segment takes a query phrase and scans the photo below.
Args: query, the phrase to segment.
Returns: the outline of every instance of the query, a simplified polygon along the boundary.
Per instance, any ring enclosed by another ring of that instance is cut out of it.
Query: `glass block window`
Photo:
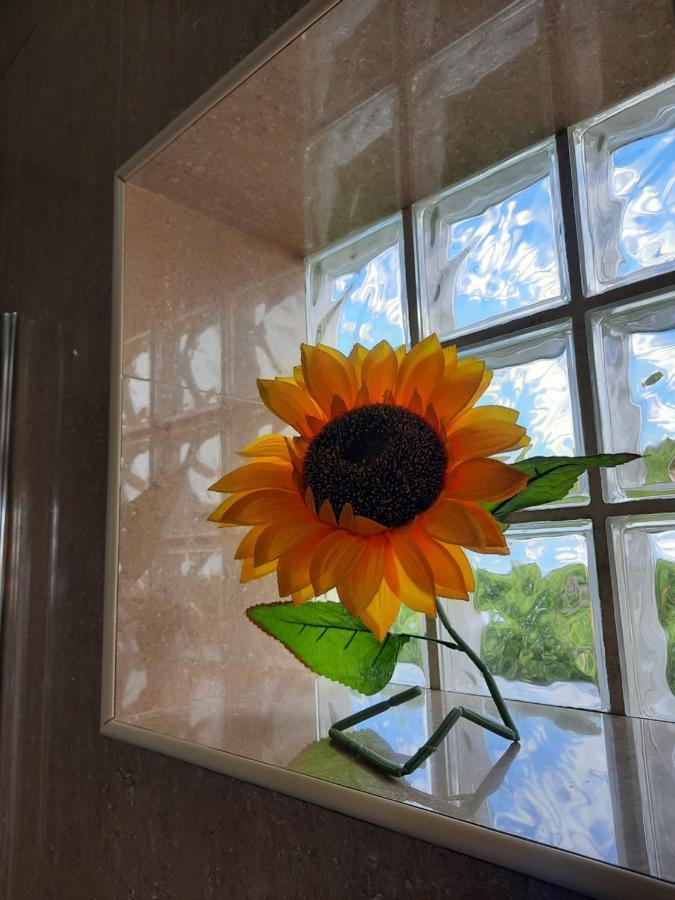
[[[675,516],[636,516],[616,517],[609,521],[615,567],[616,592],[620,611],[621,639],[627,694],[627,710],[628,714],[673,721],[675,717]]]
[[[408,343],[407,301],[405,285],[401,215],[398,215],[308,258],[305,262],[307,301],[307,329],[309,342],[328,344],[347,354],[355,342],[370,348],[383,339],[395,346]]]
[[[596,709],[606,707],[606,689],[604,682],[603,654],[598,623],[598,596],[590,521],[574,521],[563,524],[542,523],[512,526],[507,533],[510,556],[470,555],[476,578],[476,589],[469,603],[444,601],[453,625],[489,665],[504,696],[512,699]],[[442,655],[442,681],[446,689],[469,693],[487,694],[481,676],[463,654],[443,649]]]
[[[348,352],[357,340],[369,347],[384,338],[397,345],[409,340],[408,323],[418,321],[420,339],[435,332],[445,344],[456,344],[459,355],[484,359],[494,378],[479,403],[516,407],[532,441],[528,447],[502,456],[509,463],[537,455],[571,456],[599,452],[641,454],[633,463],[581,477],[563,501],[515,514],[507,534],[511,556],[472,556],[478,587],[470,602],[443,601],[455,626],[490,664],[505,697],[553,705],[627,712],[673,720],[670,637],[673,600],[670,580],[675,510],[675,78],[492,167],[404,209],[402,213],[310,257],[306,262],[308,336]],[[396,668],[395,681],[485,695],[484,682],[463,655],[432,643],[410,641]],[[438,635],[431,621],[404,608],[393,630]],[[605,647],[613,660],[620,646],[621,669],[605,667]],[[661,273],[659,293],[644,280]],[[597,544],[601,567],[596,566],[593,539]],[[601,292],[621,287],[610,299]]]
[[[603,472],[605,498],[613,503],[630,498],[675,496],[675,294],[599,310],[590,317],[595,355],[599,436],[603,451],[631,451],[643,455],[641,459],[619,469]]]
[[[502,455],[505,462],[512,463],[529,456],[546,455],[570,456],[584,453],[583,448],[574,363],[571,320],[566,320],[552,326],[520,334],[505,340],[499,340],[465,350],[462,354],[485,360],[487,367],[493,371],[492,382],[478,405],[497,404],[517,409],[521,412],[519,422],[526,427],[531,443],[528,447]],[[588,502],[587,479],[583,477],[565,500],[565,504]]]
[[[527,315],[532,311],[561,305],[569,301],[555,146],[551,140],[443,192],[415,205],[421,315],[424,331],[448,338]]]
[[[571,128],[577,180],[578,218],[583,264],[584,293],[589,297],[614,287],[675,268],[675,78]]]

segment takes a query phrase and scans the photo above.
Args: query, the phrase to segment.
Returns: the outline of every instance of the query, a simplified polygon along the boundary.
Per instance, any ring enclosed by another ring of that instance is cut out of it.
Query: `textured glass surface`
[[[559,305],[569,300],[554,141],[548,141],[415,206],[422,325],[425,333],[433,332],[449,337],[526,315],[534,310]]]
[[[397,216],[306,259],[307,322],[308,338],[312,343],[322,342],[347,353],[356,341],[369,348],[384,339],[394,347],[408,342],[408,335],[401,218]]]
[[[617,452],[628,451],[641,454],[643,458],[616,469],[603,471],[603,482],[607,501],[616,502],[629,498],[652,496],[668,497],[675,495],[675,293],[650,300],[642,300],[624,307],[599,310],[590,317],[596,365],[596,394],[601,448],[606,451]]]
[[[590,522],[576,522],[568,524],[512,525],[507,534],[510,556],[470,555],[476,578],[476,590],[468,603],[444,600],[454,626],[489,665],[505,697],[530,701],[596,709],[605,706],[604,672],[595,618],[597,614],[597,593]],[[443,683],[446,689],[482,694],[486,692],[481,676],[462,653],[442,650]]]
[[[584,288],[586,295],[597,294],[623,283],[630,282],[675,268],[675,80],[671,80],[571,129],[576,166],[579,221],[582,237]]]
[[[675,517],[638,516],[614,518],[610,520],[620,618],[629,714],[675,721]]]
[[[361,788],[375,792],[385,789],[388,796],[436,809],[471,822],[611,862],[626,863],[619,842],[615,817],[616,765],[608,765],[607,742],[612,743],[612,720],[596,712],[514,703],[509,707],[521,735],[520,744],[511,744],[500,737],[461,719],[421,768],[399,780],[386,780],[365,765],[357,768]],[[395,707],[357,726],[359,741],[393,760],[406,759],[427,740],[453,706],[464,705],[491,717],[496,714],[491,700],[433,690],[402,707]],[[394,683],[370,699],[322,678],[317,685],[319,742],[302,757],[299,771],[310,771],[309,762],[322,766],[322,773],[337,781],[347,756],[333,752],[332,762],[327,737],[331,723],[401,690]],[[657,732],[666,753],[674,740]],[[651,779],[660,774],[656,766],[647,770]],[[658,797],[652,808],[661,810]]]
[[[675,755],[675,727],[658,721],[632,718],[628,719],[633,730],[642,804],[642,820],[650,869],[661,878],[671,878],[675,868],[675,842],[672,837],[675,832],[675,802],[662,802],[664,798],[668,798],[674,782],[673,775]]]
[[[571,321],[567,320],[549,328],[472,348],[463,354],[484,359],[488,367],[493,370],[492,382],[478,405],[497,404],[520,410],[519,423],[527,428],[531,443],[528,447],[503,455],[504,461],[511,463],[529,456],[544,455],[570,456],[583,453],[573,354]],[[587,479],[582,478],[565,500],[564,504],[588,502]]]

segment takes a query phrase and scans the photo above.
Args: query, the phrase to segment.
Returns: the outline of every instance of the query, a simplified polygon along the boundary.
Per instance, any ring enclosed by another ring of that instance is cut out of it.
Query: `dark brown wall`
[[[8,900],[40,898],[137,898],[500,897],[557,898],[573,896],[515,874],[230,779],[99,737],[98,727],[105,514],[113,171],[127,158],[303,4],[295,0],[0,0],[0,308],[21,313],[16,414],[13,451],[11,581],[6,599],[2,654],[0,801],[0,894]]]

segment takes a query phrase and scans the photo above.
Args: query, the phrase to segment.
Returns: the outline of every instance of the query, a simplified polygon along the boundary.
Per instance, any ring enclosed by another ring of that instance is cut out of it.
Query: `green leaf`
[[[600,454],[592,456],[570,457],[532,457],[514,464],[514,468],[526,473],[530,479],[522,491],[509,499],[485,506],[498,519],[503,520],[510,514],[520,510],[553,502],[564,498],[574,485],[580,475],[591,468],[604,467],[615,467],[639,458],[637,454],[624,453],[620,454]]]
[[[664,377],[664,372],[657,370],[648,376],[641,384],[645,387],[651,386],[657,383]]]
[[[401,649],[410,639],[410,635],[390,634],[380,643],[361,621],[351,616],[340,603],[315,601],[296,607],[289,601],[255,606],[247,610],[248,617],[264,631],[283,643],[302,663],[316,673],[347,685],[366,695],[371,695],[382,689],[391,679]]]

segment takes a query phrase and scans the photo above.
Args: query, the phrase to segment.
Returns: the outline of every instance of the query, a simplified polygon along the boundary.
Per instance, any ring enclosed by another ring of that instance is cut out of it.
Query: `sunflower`
[[[263,403],[298,434],[290,438],[276,433],[258,438],[239,454],[249,462],[218,480],[210,490],[229,494],[208,519],[224,526],[251,526],[234,555],[242,561],[242,583],[276,572],[279,595],[300,604],[335,588],[345,608],[383,641],[403,604],[420,613],[436,615],[436,596],[465,600],[474,587],[473,573],[463,548],[482,553],[507,554],[508,550],[498,521],[480,504],[510,498],[525,486],[528,476],[489,456],[524,446],[528,442],[515,410],[498,406],[474,406],[491,381],[483,361],[457,358],[455,347],[443,348],[434,334],[407,352],[383,341],[369,351],[357,344],[347,356],[330,347],[301,345],[301,364],[290,377],[257,382]]]

